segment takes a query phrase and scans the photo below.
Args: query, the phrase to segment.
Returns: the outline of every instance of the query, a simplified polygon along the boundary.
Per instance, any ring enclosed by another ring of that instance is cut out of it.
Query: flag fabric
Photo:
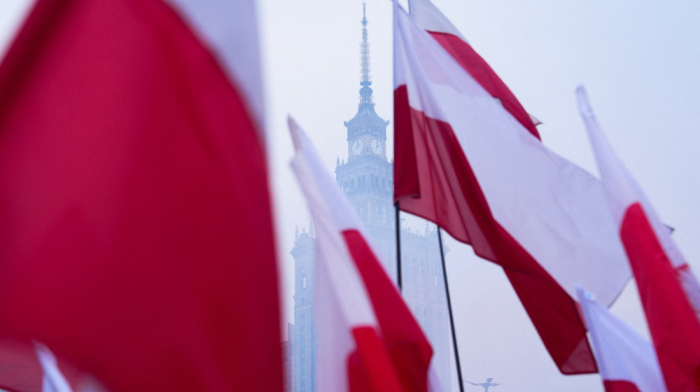
[[[283,391],[278,282],[266,159],[255,9],[253,0],[38,0],[0,66],[0,187],[0,334],[4,336],[41,341],[104,384],[110,391]]]
[[[587,129],[614,219],[636,281],[641,301],[662,372],[669,392],[684,391],[700,391],[700,323],[697,317],[697,308],[692,305],[697,297],[697,282],[670,236],[670,232],[663,224],[637,183],[617,156],[601,130],[590,106],[584,88],[578,87],[577,94],[579,108]]]
[[[42,386],[41,392],[69,392],[78,391],[77,389],[73,388],[61,370],[58,360],[52,352],[43,344],[36,342],[35,341],[34,346],[38,360],[43,371]]]
[[[650,342],[621,320],[616,317],[603,306],[595,301],[595,296],[579,287],[578,292],[578,298],[590,335],[600,373],[606,392],[665,392],[666,389],[653,346]]]
[[[317,363],[318,390],[351,391],[384,391],[372,378],[372,374],[397,377],[400,391],[427,391],[428,375],[432,349],[426,337],[385,270],[368,240],[367,234],[353,208],[326,170],[311,141],[290,117],[289,124],[296,151],[292,165],[306,198],[314,220],[316,240],[315,274],[316,290],[314,294],[316,325],[319,336],[319,351]],[[349,337],[359,328],[377,336],[375,342],[383,345],[366,350],[376,352],[377,359],[386,357],[388,363],[368,362],[362,350],[363,342]],[[352,370],[364,362],[366,376]],[[389,366],[385,370],[379,366]]]
[[[499,101],[507,111],[531,133],[539,139],[539,134],[536,128],[541,122],[526,112],[515,96],[490,66],[472,47],[453,24],[439,10],[430,0],[409,0],[410,13],[418,25],[425,30],[454,58],[457,63],[493,97]]]
[[[42,392],[43,372],[42,367],[38,360],[37,354],[31,342],[12,339],[0,339],[0,388],[9,391],[34,392]]]
[[[395,146],[394,197],[402,210],[420,216],[438,224],[457,240],[471,244],[477,254],[504,267],[505,272],[552,358],[562,373],[571,374],[596,372],[596,366],[574,298],[576,284],[586,285],[607,305],[611,304],[629,279],[630,273],[612,220],[607,212],[608,206],[600,182],[590,174],[547,149],[539,140],[532,127],[527,127],[498,100],[425,30],[396,5],[394,27],[394,108]]]
[[[15,392],[88,392],[90,383],[87,376],[63,360],[59,361],[45,345],[35,342],[4,339],[0,339],[0,389]]]

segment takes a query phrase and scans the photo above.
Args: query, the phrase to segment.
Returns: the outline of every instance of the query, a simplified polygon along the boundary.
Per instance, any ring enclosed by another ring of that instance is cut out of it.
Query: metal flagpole
[[[454,325],[450,294],[448,283],[444,253],[440,227],[438,225],[438,236],[444,281],[449,317],[450,324],[452,335],[453,347],[455,355],[456,365],[460,392],[464,392],[464,385],[457,342],[457,338]]]
[[[396,213],[395,216],[396,224],[395,222],[396,230],[396,240],[397,262],[397,280],[398,286],[400,293],[402,290],[402,282],[401,259],[400,234],[400,220],[399,216],[400,212],[399,205],[399,201],[395,201],[395,209]]]

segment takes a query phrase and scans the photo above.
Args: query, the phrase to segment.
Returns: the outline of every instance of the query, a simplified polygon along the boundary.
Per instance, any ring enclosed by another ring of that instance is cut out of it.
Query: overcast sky
[[[575,102],[574,91],[577,85],[585,84],[595,113],[615,149],[641,184],[664,221],[675,228],[674,238],[695,271],[700,271],[700,71],[700,2],[689,0],[646,1],[614,0],[525,1],[521,0],[433,0],[507,84],[528,111],[545,123],[539,127],[543,142],[557,153],[597,174],[592,154]],[[293,260],[291,256],[295,226],[308,227],[309,215],[288,164],[293,152],[285,118],[290,113],[314,140],[330,170],[335,168],[336,157],[347,160],[344,121],[355,115],[359,98],[359,50],[362,10],[362,0],[262,0],[259,7],[265,72],[269,145],[283,279],[286,316],[291,316]],[[549,358],[500,268],[473,256],[470,247],[448,240],[448,266],[465,379],[478,382],[489,376],[504,384],[492,391],[603,391],[599,376],[561,376]],[[390,0],[367,0],[374,95],[378,115],[392,120],[391,7]],[[633,284],[629,286],[612,311],[648,336]],[[7,42],[29,0],[3,0],[0,4],[0,42]],[[480,391],[478,387],[468,386],[466,391]]]

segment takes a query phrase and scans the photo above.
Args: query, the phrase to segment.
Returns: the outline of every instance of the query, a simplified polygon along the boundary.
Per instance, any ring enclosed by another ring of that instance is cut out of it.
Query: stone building
[[[289,330],[289,340],[291,348],[292,360],[290,383],[293,392],[308,392],[315,391],[316,338],[313,317],[313,267],[314,251],[313,226],[309,226],[309,233],[305,230],[295,233],[295,244],[291,253],[295,261],[294,319],[293,325]]]
[[[376,113],[371,84],[367,20],[364,16],[362,20],[360,103],[356,115],[345,123],[348,161],[338,159],[335,171],[337,182],[354,207],[370,235],[373,245],[390,276],[396,281],[396,265],[395,210],[392,202],[393,184],[393,166],[386,156],[386,131],[389,121],[384,120]],[[433,225],[427,225],[421,234],[402,226],[401,235],[403,296],[430,340],[435,351],[433,364],[445,391],[450,391],[451,340],[437,235]],[[313,266],[314,244],[313,229],[311,225],[308,231],[296,232],[295,245],[291,252],[295,261],[294,324],[290,334],[292,350],[292,392],[315,392],[315,379],[316,341],[313,320]]]

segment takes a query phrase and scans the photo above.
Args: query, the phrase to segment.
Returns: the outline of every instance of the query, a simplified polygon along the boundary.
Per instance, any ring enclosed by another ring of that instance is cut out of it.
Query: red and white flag
[[[688,391],[700,391],[700,323],[697,316],[698,283],[671,238],[669,230],[663,224],[637,183],[617,156],[601,130],[591,109],[584,89],[580,86],[576,91],[580,111],[586,125],[613,216],[635,278],[651,335],[669,392]]]
[[[410,14],[414,19],[417,25],[426,30],[455,60],[459,65],[493,97],[499,100],[505,109],[532,134],[539,138],[539,134],[536,128],[541,122],[526,112],[521,104],[510,90],[490,66],[471,46],[458,30],[433,3],[428,0],[409,0]]]
[[[630,274],[600,182],[587,172],[549,150],[541,143],[533,127],[523,125],[529,118],[514,115],[505,105],[505,98],[497,99],[437,41],[397,5],[394,18],[394,113],[395,140],[394,197],[401,209],[437,223],[458,240],[471,244],[478,255],[502,266],[556,365],[565,374],[596,372],[596,366],[574,298],[576,283],[589,287],[605,305],[611,304],[629,279]],[[502,94],[505,86],[494,82]],[[474,62],[480,64],[484,61],[477,57]]]
[[[666,389],[653,346],[649,341],[640,335],[632,328],[609,312],[605,307],[595,301],[595,296],[579,287],[578,292],[578,298],[590,335],[600,372],[606,392],[665,392]]]
[[[85,371],[92,374],[112,391],[283,391],[278,283],[265,147],[256,19],[254,0],[38,0],[0,67],[0,185],[4,191],[0,203],[0,335],[41,341]]]
[[[427,339],[367,240],[367,235],[359,218],[351,205],[326,170],[311,141],[290,117],[289,124],[296,151],[292,166],[307,200],[314,222],[316,237],[314,315],[319,338],[317,363],[318,391],[386,391],[427,392],[427,381],[432,349]]]

